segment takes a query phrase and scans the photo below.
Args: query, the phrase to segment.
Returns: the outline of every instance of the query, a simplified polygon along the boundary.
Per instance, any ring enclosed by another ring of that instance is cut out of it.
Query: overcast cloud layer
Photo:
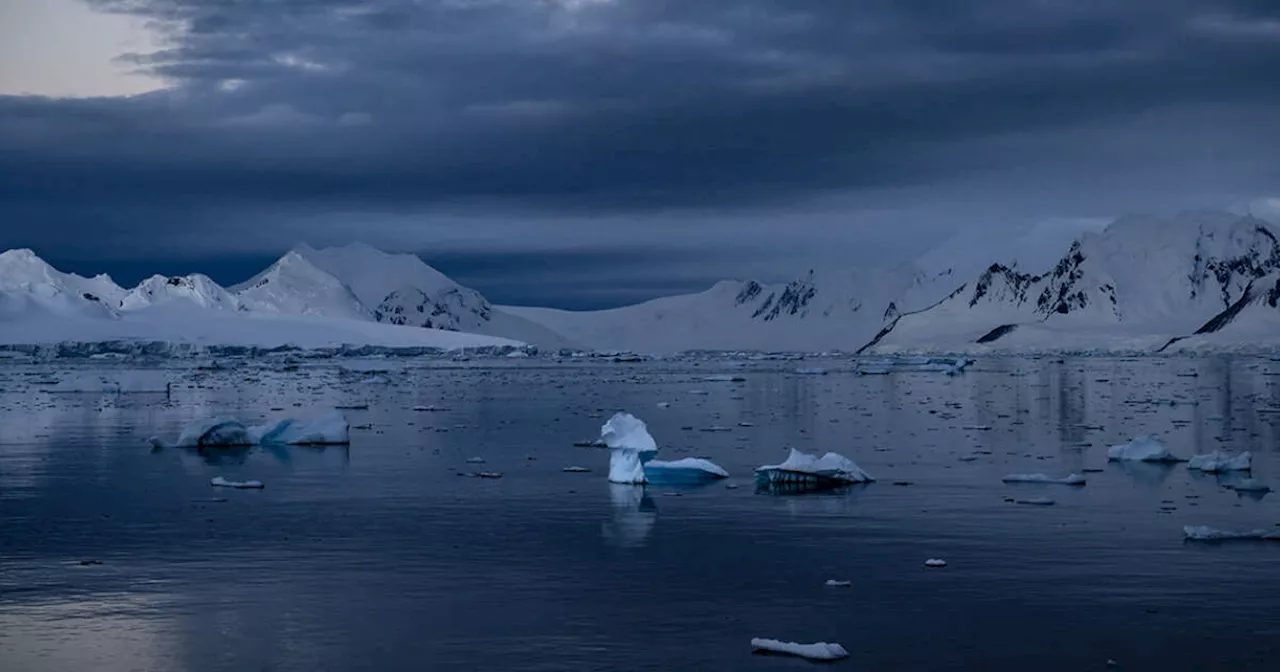
[[[816,263],[852,265],[908,256],[968,226],[1004,227],[1051,217],[1090,217],[1227,205],[1275,193],[1280,174],[1280,4],[1269,0],[990,0],[980,3],[890,0],[89,0],[96,8],[147,18],[166,34],[167,47],[155,54],[122,56],[131,66],[165,79],[169,89],[132,98],[58,99],[0,96],[0,231],[4,246],[29,245],[68,260],[259,257],[305,239],[317,245],[355,240],[485,264],[484,253],[524,260],[532,252],[625,258],[633,278],[583,273],[609,264],[582,261],[573,275],[523,260],[495,282],[565,286],[565,305],[603,305],[702,284],[719,275],[773,269],[782,278]],[[663,249],[680,248],[665,268]]]

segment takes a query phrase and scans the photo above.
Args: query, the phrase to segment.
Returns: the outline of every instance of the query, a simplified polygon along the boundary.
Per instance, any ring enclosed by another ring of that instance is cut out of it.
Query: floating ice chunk
[[[947,566],[947,562],[942,559],[927,559],[924,563],[926,567],[931,568],[943,568]]]
[[[822,642],[810,644],[801,644],[793,642],[785,642],[773,639],[753,638],[750,643],[754,653],[771,653],[795,656],[813,660],[823,660],[827,661],[843,659],[850,654],[839,644]]]
[[[701,377],[702,382],[745,382],[745,377],[727,374],[714,374]]]
[[[707,482],[726,478],[730,475],[721,467],[705,459],[697,458],[686,458],[675,461],[667,461],[651,460],[643,463],[642,468],[647,482],[651,484],[690,484]]]
[[[796,369],[795,373],[802,375],[827,375],[827,369],[820,367],[803,367]]]
[[[168,445],[156,438],[152,438],[151,442],[158,447],[169,445],[173,447],[239,447],[256,445],[259,439],[244,424],[234,420],[214,418],[195,421],[188,424],[183,430],[175,443]]]
[[[974,363],[974,360],[966,357],[958,357],[943,369],[947,376],[953,376],[962,374],[968,366]]]
[[[1270,487],[1255,479],[1251,478],[1247,478],[1238,482],[1224,486],[1238,492],[1255,493],[1266,493],[1271,491]]]
[[[1031,498],[1025,499],[1014,500],[1016,504],[1024,505],[1047,506],[1051,506],[1056,504],[1055,500],[1048,498]]]
[[[1187,540],[1202,541],[1249,540],[1280,540],[1280,532],[1264,530],[1238,531],[1221,530],[1207,526],[1184,526],[1184,535]]]
[[[473,457],[466,459],[466,463],[475,464],[479,464],[487,462],[483,457]]]
[[[1165,462],[1167,463],[1184,461],[1172,454],[1161,440],[1151,435],[1142,435],[1133,439],[1128,443],[1112,446],[1108,450],[1108,460],[1115,461]]]
[[[571,467],[566,467],[561,471],[569,473],[583,473],[590,472],[590,469],[588,468],[577,466],[569,466]]]
[[[350,426],[343,414],[337,411],[332,411],[309,421],[302,421],[295,419],[284,419],[261,434],[260,443],[266,445],[346,445],[350,443],[349,430]]]
[[[620,412],[611,417],[601,428],[601,439],[608,448],[615,449],[624,448],[634,450],[641,453],[656,453],[658,449],[656,442],[647,430],[647,425],[640,419],[628,413]]]
[[[801,486],[807,489],[826,489],[856,483],[872,482],[876,480],[852,461],[838,454],[829,452],[821,457],[804,453],[793,448],[787,460],[777,465],[764,465],[756,469],[758,483],[767,486]]]
[[[842,580],[828,579],[824,585],[828,587],[852,587],[852,582],[848,580]]]
[[[260,481],[256,480],[240,481],[231,481],[219,476],[211,479],[210,484],[214,487],[223,487],[243,489],[260,489],[264,488],[264,484]]]
[[[341,413],[333,411],[311,421],[301,421],[294,419],[286,419],[273,424],[257,426],[247,426],[237,420],[217,419],[200,420],[187,425],[174,444],[167,444],[155,437],[149,440],[156,447],[170,446],[187,448],[218,447],[242,447],[260,445],[349,445],[349,425]]]
[[[1086,484],[1086,478],[1079,474],[1073,473],[1061,478],[1053,478],[1041,473],[1035,473],[1033,474],[1013,474],[1005,476],[1002,480],[1005,483],[1033,483],[1056,484],[1082,486]]]
[[[1251,470],[1251,452],[1244,452],[1233,456],[1218,450],[1211,453],[1192,456],[1186,468],[1212,473],[1231,471],[1246,471]]]

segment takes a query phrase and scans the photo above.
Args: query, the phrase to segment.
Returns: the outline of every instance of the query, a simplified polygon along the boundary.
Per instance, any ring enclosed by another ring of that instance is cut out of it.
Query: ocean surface
[[[528,360],[454,362],[257,360],[196,369],[195,363],[0,364],[0,671],[275,670],[804,670],[808,661],[751,654],[750,638],[838,642],[852,654],[837,670],[1279,670],[1280,666],[1280,542],[1184,542],[1182,526],[1280,530],[1280,495],[1247,496],[1228,488],[1234,478],[1200,475],[1178,466],[1107,464],[1106,446],[1152,432],[1183,458],[1213,449],[1254,452],[1254,479],[1280,484],[1280,364],[1263,358],[982,359],[959,377],[915,369],[858,377],[850,360],[583,362]],[[254,421],[344,409],[353,426],[351,447],[254,449],[208,452],[149,448],[148,436],[174,439],[187,421],[213,415]],[[597,438],[601,424],[620,409],[646,420],[666,459],[706,456],[732,473],[728,481],[699,488],[609,486],[606,450],[573,445]],[[879,480],[841,493],[780,496],[755,492],[752,469],[785,459],[788,447],[847,455]],[[1006,474],[1040,472],[1057,477],[1087,469],[1087,486],[1003,485]],[[262,491],[211,488],[214,476],[264,481]],[[1053,507],[1011,503],[1035,497],[1053,498]],[[928,558],[946,559],[946,569],[925,569]],[[499,480],[471,477],[474,471],[502,472]]]

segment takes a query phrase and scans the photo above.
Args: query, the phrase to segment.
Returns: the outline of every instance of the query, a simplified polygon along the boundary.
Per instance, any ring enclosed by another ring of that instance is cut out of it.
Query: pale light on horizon
[[[0,4],[0,95],[35,95],[53,97],[86,97],[135,95],[163,88],[164,82],[154,77],[134,71],[133,67],[115,60],[124,53],[151,53],[160,48],[159,37],[138,18],[95,11],[80,0],[3,0]]]

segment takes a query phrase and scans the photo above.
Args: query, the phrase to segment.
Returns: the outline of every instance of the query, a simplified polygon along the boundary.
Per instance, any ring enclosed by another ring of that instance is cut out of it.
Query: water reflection
[[[1175,471],[1181,471],[1181,465],[1176,463],[1163,463],[1131,461],[1112,462],[1136,484],[1148,487],[1157,487],[1163,485]]]
[[[657,519],[657,506],[646,490],[646,486],[615,484],[608,484],[613,513],[612,519],[602,523],[602,536],[607,544],[621,548],[631,548],[643,546],[651,534]]]

